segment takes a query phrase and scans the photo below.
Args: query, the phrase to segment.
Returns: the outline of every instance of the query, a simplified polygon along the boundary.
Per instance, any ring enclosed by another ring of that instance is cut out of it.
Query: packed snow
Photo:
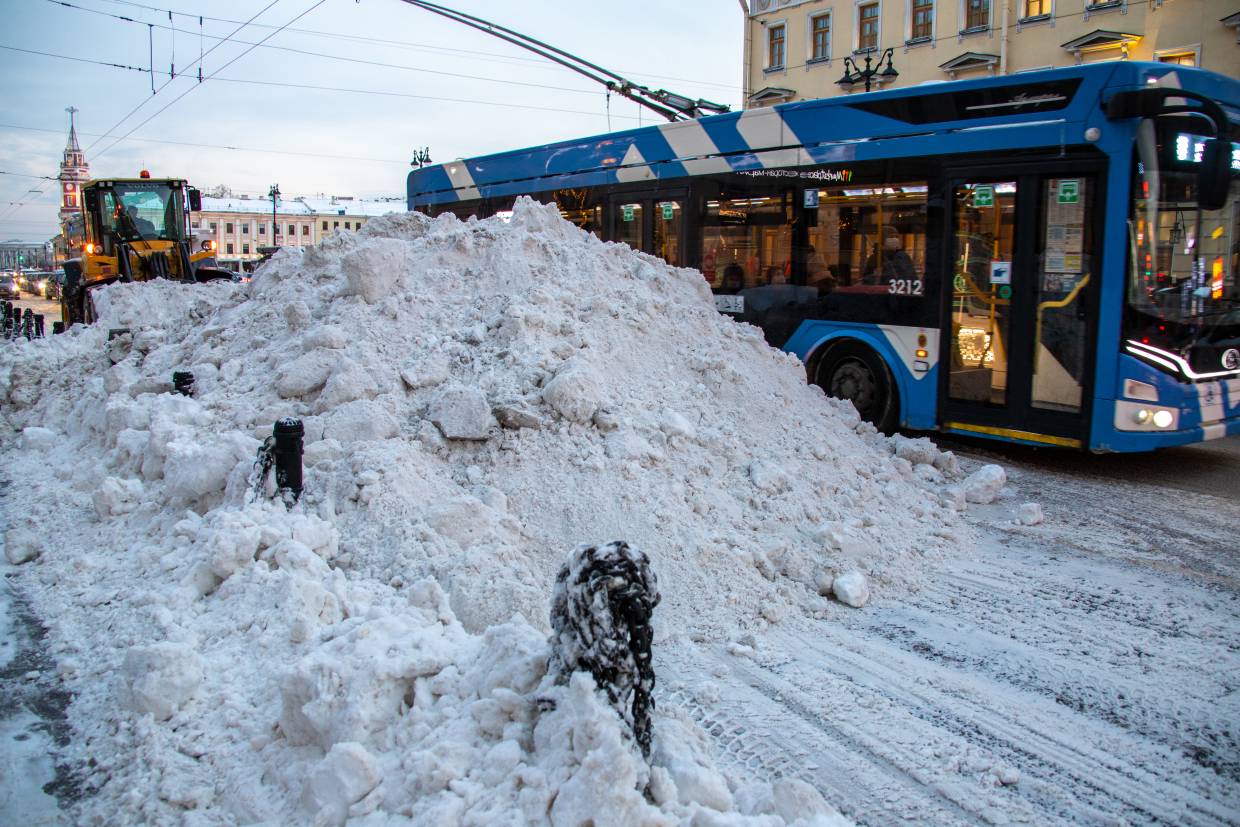
[[[686,714],[655,708],[649,762],[589,670],[557,674],[550,637],[555,576],[577,547],[621,540],[646,553],[661,598],[651,620],[654,651],[707,642],[744,649],[755,633],[810,623],[849,607],[917,589],[928,564],[971,545],[958,514],[966,502],[992,501],[1004,483],[1001,469],[960,482],[955,459],[924,439],[887,438],[806,381],[800,362],[767,346],[758,331],[717,314],[702,276],[579,231],[551,209],[522,199],[509,222],[397,214],[330,237],[316,248],[283,250],[246,285],[117,284],[97,296],[98,324],[6,349],[0,361],[4,465],[18,485],[5,493],[10,579],[49,626],[47,644],[71,703],[72,739],[59,758],[74,769],[80,794],[70,813],[80,823],[764,825],[847,823],[811,786],[795,779],[750,778],[717,768],[707,735]],[[290,508],[254,466],[275,421],[292,415],[305,424],[305,493]],[[173,394],[173,372],[193,372],[194,396]]]

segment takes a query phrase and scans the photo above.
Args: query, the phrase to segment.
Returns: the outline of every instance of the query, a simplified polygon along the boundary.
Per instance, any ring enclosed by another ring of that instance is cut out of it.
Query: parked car
[[[5,275],[0,278],[0,298],[9,299],[21,299],[21,292],[14,275]]]

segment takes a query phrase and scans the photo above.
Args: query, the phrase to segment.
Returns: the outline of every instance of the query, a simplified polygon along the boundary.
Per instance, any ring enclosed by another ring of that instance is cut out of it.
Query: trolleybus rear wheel
[[[885,433],[891,433],[897,425],[899,404],[893,379],[885,363],[869,348],[858,343],[846,342],[833,347],[819,360],[814,380],[828,395],[853,402],[861,417],[874,424],[877,429]]]

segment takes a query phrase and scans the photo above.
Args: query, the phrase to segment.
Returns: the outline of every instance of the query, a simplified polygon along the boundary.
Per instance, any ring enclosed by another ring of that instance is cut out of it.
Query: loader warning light
[[[149,170],[144,169],[140,171],[140,178],[145,179],[149,179],[151,176]]]

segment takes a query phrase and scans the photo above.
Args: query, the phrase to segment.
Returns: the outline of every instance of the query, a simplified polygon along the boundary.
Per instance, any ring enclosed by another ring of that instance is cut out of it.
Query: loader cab
[[[114,179],[90,182],[83,189],[83,199],[88,227],[88,241],[94,244],[93,253],[115,256],[117,245],[122,242],[142,248],[168,247],[188,239],[189,231],[185,181],[172,179]]]

